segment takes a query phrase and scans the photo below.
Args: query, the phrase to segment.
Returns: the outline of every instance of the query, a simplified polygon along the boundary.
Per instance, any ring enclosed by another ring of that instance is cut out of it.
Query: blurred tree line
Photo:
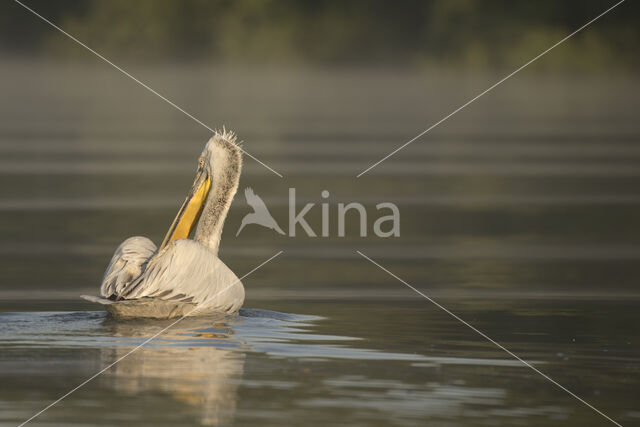
[[[592,0],[569,1],[547,0],[532,1],[486,0],[404,0],[396,1],[338,0],[21,0],[32,8],[108,57],[119,58],[126,56],[148,61],[187,61],[334,64],[342,63],[399,65],[436,63],[448,65],[478,67],[498,67],[518,65],[550,46],[612,5],[614,1]],[[629,0],[562,47],[562,54],[550,55],[544,62],[546,67],[617,68],[635,69],[640,58],[637,53],[640,34],[638,19],[639,3]],[[4,0],[0,8],[0,51],[14,55],[50,54],[57,57],[88,58],[86,52],[12,1]]]

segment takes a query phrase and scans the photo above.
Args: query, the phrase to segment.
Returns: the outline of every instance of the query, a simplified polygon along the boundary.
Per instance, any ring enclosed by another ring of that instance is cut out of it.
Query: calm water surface
[[[640,345],[637,338],[640,331],[640,132],[638,84],[635,78],[522,74],[359,179],[355,175],[497,80],[495,75],[381,70],[229,69],[203,66],[142,68],[121,64],[211,126],[233,127],[244,141],[246,149],[285,175],[281,179],[247,158],[240,188],[250,186],[263,198],[281,227],[288,223],[287,189],[296,187],[298,204],[316,203],[306,220],[319,233],[321,190],[328,190],[331,236],[337,235],[337,202],[359,201],[367,207],[369,231],[377,215],[375,204],[394,201],[402,211],[400,238],[360,238],[355,216],[348,219],[346,237],[281,236],[253,225],[234,236],[248,207],[239,191],[226,223],[220,258],[241,276],[281,249],[284,254],[244,280],[247,307],[234,317],[185,319],[34,420],[33,425],[447,425],[606,425],[605,419],[503,352],[358,255],[362,251],[624,425],[640,425]],[[116,246],[126,237],[142,234],[160,242],[191,183],[197,157],[209,133],[120,75],[99,65],[8,62],[0,70],[0,189],[0,425],[17,425],[166,326],[166,321],[114,321],[77,296],[97,293],[101,275]]]
[[[554,424],[598,425],[603,422],[583,405],[433,307],[408,298],[395,300],[299,301],[284,303],[264,301],[261,305],[323,313],[327,318],[249,308],[232,317],[185,319],[145,347],[131,354],[91,383],[42,416],[43,424],[113,425],[134,422],[146,425],[294,424],[347,422],[375,425],[423,425],[428,421],[443,425]],[[640,415],[634,408],[637,400],[628,390],[638,390],[637,372],[640,365],[637,345],[632,342],[635,303],[616,301],[533,301],[517,303],[488,301],[462,302],[447,301],[451,308],[578,394],[630,424],[638,422]],[[7,312],[0,315],[2,418],[8,425],[21,421],[101,369],[126,355],[131,349],[167,325],[169,321],[115,321],[98,311]]]

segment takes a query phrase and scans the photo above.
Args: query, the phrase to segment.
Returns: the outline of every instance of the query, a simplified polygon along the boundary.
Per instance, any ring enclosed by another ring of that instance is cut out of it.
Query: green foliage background
[[[429,1],[303,0],[190,0],[186,1],[170,0],[24,0],[26,4],[107,56],[129,57],[147,61],[190,61],[268,63],[419,65],[435,63],[474,67],[503,67],[521,63],[554,43],[612,5],[613,1],[591,0],[576,1],[436,0]],[[637,51],[640,34],[638,23],[640,7],[636,1],[629,0],[563,47],[563,55],[552,55],[544,61],[544,67],[600,69],[604,67],[634,69],[640,60]],[[6,0],[0,5],[0,50],[14,55],[49,54],[64,58],[86,58],[86,54],[14,2]]]

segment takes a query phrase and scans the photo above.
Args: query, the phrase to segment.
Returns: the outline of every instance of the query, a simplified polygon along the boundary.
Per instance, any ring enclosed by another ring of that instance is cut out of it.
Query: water
[[[304,305],[307,311],[326,314],[328,318],[244,308],[237,317],[185,319],[145,347],[131,354],[91,383],[42,416],[49,423],[67,424],[77,416],[87,425],[111,425],[134,421],[147,425],[217,425],[232,422],[238,425],[294,423],[349,423],[423,425],[426,421],[447,425],[493,425],[497,422],[535,425],[554,423],[599,424],[601,420],[577,401],[431,306],[408,298],[389,304],[386,300],[298,301],[275,305],[289,309]],[[628,391],[638,387],[637,372],[640,362],[636,346],[629,341],[634,329],[630,302],[579,302],[537,301],[524,303],[481,301],[464,304],[449,302],[454,310],[580,395],[628,421],[638,421],[639,414],[632,409],[637,401]],[[169,321],[113,321],[100,311],[7,312],[0,316],[2,353],[0,367],[3,383],[1,398],[3,421],[21,421],[110,363],[126,355],[132,348],[168,325]],[[616,332],[605,338],[596,329]],[[351,332],[351,336],[331,334]]]
[[[640,266],[640,125],[636,78],[536,74],[535,69],[508,82],[359,179],[354,176],[494,82],[496,75],[388,70],[233,69],[201,66],[122,66],[210,125],[231,127],[245,140],[245,148],[284,175],[281,179],[247,158],[240,187],[252,187],[286,230],[288,189],[295,186],[298,205],[317,203],[306,219],[316,232],[321,232],[321,190],[328,190],[331,237],[283,236],[251,225],[235,238],[242,216],[249,211],[240,192],[231,209],[223,237],[221,258],[240,276],[282,249],[283,255],[243,280],[247,293],[246,307],[237,317],[186,319],[32,421],[46,425],[278,425],[287,424],[446,425],[602,425],[605,419],[505,353],[354,252],[360,250],[625,426],[640,424],[638,317]],[[169,324],[161,321],[114,321],[77,296],[96,293],[102,273],[116,246],[126,237],[141,234],[160,241],[191,183],[198,155],[209,132],[114,71],[102,66],[6,61],[0,75],[0,164],[0,424],[17,425]],[[355,217],[348,218],[346,238],[337,237],[337,203],[359,201],[367,207],[369,232],[377,215],[375,204],[394,201],[402,212],[400,238],[359,237]]]

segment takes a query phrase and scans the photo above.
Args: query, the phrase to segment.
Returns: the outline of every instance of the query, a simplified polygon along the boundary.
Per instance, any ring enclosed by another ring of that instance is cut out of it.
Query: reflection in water
[[[107,366],[117,360],[123,358],[106,373],[105,379],[116,391],[134,395],[145,392],[158,391],[168,394],[171,398],[196,408],[202,425],[218,425],[228,423],[233,417],[236,408],[237,388],[243,374],[245,355],[240,352],[223,349],[225,341],[233,340],[232,331],[222,318],[185,319],[163,333],[162,338],[154,340],[150,346],[142,347],[124,358],[124,356],[132,350],[128,347],[102,348],[100,356],[103,365]],[[144,339],[157,333],[159,329],[166,326],[155,321],[138,321],[118,322],[109,319],[105,321],[105,328],[111,336],[128,339],[140,337]]]
[[[16,425],[104,367],[120,360],[91,384],[46,413],[48,423],[63,426],[81,418],[86,425],[131,425],[132,420],[149,426],[198,425],[283,425],[293,419],[308,420],[318,425],[335,423],[336,418],[360,425],[424,425],[425,419],[439,425],[494,425],[497,419],[509,424],[545,424],[561,420],[581,426],[593,421],[593,413],[530,372],[526,367],[459,328],[457,324],[418,306],[399,304],[400,311],[386,302],[372,303],[369,311],[381,319],[344,323],[342,315],[350,311],[353,305],[330,303],[337,308],[326,321],[318,322],[318,317],[244,308],[237,316],[184,319],[145,346],[124,357],[139,344],[169,325],[170,321],[143,320],[113,321],[102,312],[24,312],[0,313],[0,419],[0,424]],[[602,337],[589,335],[593,321],[601,324],[613,315],[612,325],[630,324],[636,305],[616,305],[617,310],[603,315],[599,308],[590,316],[576,316],[575,307],[586,307],[585,302],[560,308],[554,302],[543,311],[526,304],[493,309],[494,317],[476,319],[479,327],[489,331],[509,319],[515,333],[502,339],[507,347],[517,349],[522,356],[606,408],[615,408],[617,396],[609,385],[621,377],[632,379],[638,362],[625,352],[603,352]],[[540,323],[548,320],[557,332],[552,340],[546,335],[530,335],[535,331],[551,329]],[[361,338],[321,333],[325,330],[354,333]],[[619,328],[619,337],[628,343],[629,331]],[[522,341],[523,334],[536,342],[528,345]],[[637,416],[632,413],[621,414],[622,421]],[[476,305],[462,315],[479,312]],[[632,396],[624,403],[632,407]]]
[[[312,331],[313,323],[321,318],[316,316],[298,315],[255,309],[242,309],[237,316],[210,316],[184,319],[144,346],[132,352],[135,347],[171,324],[171,320],[134,319],[123,321],[115,321],[103,312],[31,313],[0,313],[0,342],[16,349],[26,349],[31,356],[34,346],[43,350],[61,348],[89,348],[98,350],[98,367],[104,367],[118,361],[100,377],[100,383],[115,397],[125,395],[127,401],[135,401],[159,394],[168,396],[172,402],[185,405],[187,413],[193,413],[201,425],[216,425],[227,424],[233,420],[238,405],[237,394],[240,383],[249,387],[298,386],[302,383],[270,379],[265,382],[252,380],[244,381],[245,359],[251,353],[279,359],[284,358],[314,360],[387,361],[410,362],[426,364],[483,364],[492,362],[479,359],[470,360],[383,351],[353,346],[360,339],[344,336],[316,334]],[[313,399],[303,405],[322,406],[320,402]],[[417,405],[421,404],[414,399],[407,399]],[[5,371],[1,362],[0,371]]]
[[[97,349],[97,366],[90,369],[90,373],[118,361],[98,379],[110,398],[121,398],[145,406],[151,404],[145,401],[151,396],[163,395],[169,398],[159,413],[171,412],[171,402],[181,405],[180,413],[193,414],[201,425],[218,425],[232,423],[238,406],[238,387],[297,390],[289,399],[305,411],[334,407],[367,408],[354,402],[386,402],[381,407],[394,417],[403,418],[409,414],[420,418],[428,413],[441,415],[457,411],[467,405],[490,404],[499,405],[504,397],[502,391],[479,387],[457,387],[453,394],[444,397],[445,387],[400,381],[398,390],[390,395],[389,380],[382,380],[374,375],[356,376],[363,362],[371,364],[368,369],[390,368],[389,363],[411,364],[420,370],[441,366],[495,366],[523,368],[517,361],[462,357],[428,356],[424,354],[383,351],[354,345],[358,338],[314,333],[314,323],[321,317],[289,314],[257,309],[242,309],[237,316],[210,316],[184,319],[135,352],[130,351],[172,323],[168,320],[136,319],[117,322],[102,312],[34,313],[0,313],[0,343],[33,356],[35,347],[40,355],[57,348]],[[313,377],[292,379],[279,375],[244,379],[245,359],[258,353],[263,366],[270,365],[269,360],[299,360],[340,364],[352,372],[352,377],[330,374],[324,385],[315,381]],[[303,397],[306,391],[329,386],[324,395],[313,394]],[[12,365],[0,358],[0,373]],[[70,361],[80,362],[79,355]]]

